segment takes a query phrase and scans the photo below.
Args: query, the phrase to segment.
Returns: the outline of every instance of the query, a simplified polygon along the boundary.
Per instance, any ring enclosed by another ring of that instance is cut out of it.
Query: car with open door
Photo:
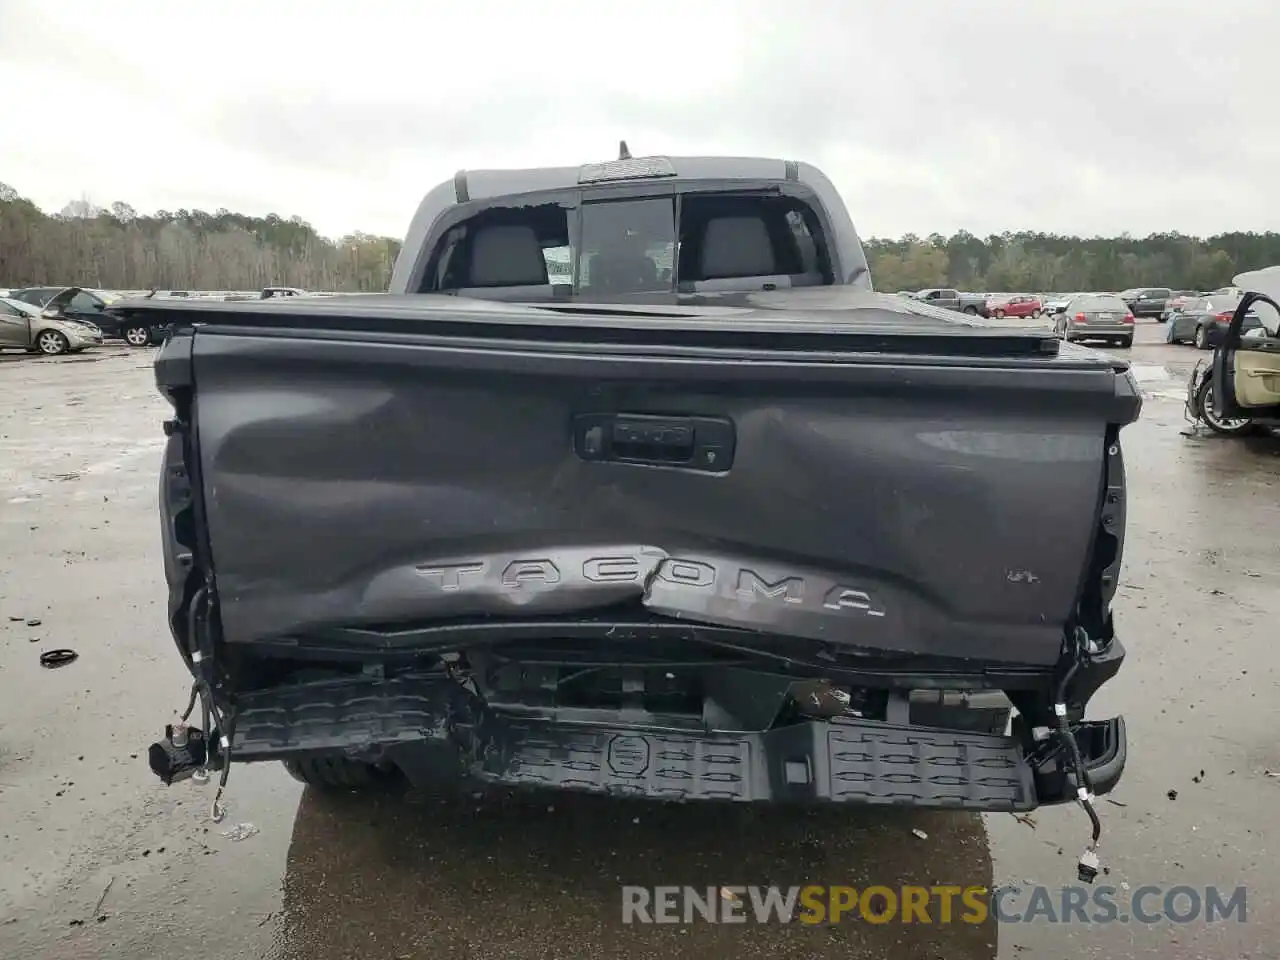
[[[60,316],[54,311],[44,310],[18,298],[0,297],[0,350],[19,349],[48,356],[77,352],[103,343],[102,331],[91,323]]]
[[[101,331],[102,336],[109,339],[122,339],[131,346],[140,347],[158,342],[158,332],[147,318],[136,319],[131,322],[128,316],[114,309],[114,303],[96,293],[80,287],[33,287],[12,291],[11,297],[38,308],[47,316],[69,321],[89,324]]]
[[[1189,416],[1219,434],[1243,434],[1260,427],[1280,428],[1280,265],[1238,275],[1234,282],[1244,293],[1216,348],[1211,362],[1198,364],[1188,383],[1187,410]]]

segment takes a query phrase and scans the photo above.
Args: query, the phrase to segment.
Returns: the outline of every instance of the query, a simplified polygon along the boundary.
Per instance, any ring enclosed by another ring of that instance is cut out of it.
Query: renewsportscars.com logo
[[[831,924],[853,920],[881,924],[981,924],[992,920],[1004,924],[1035,923],[1066,924],[1238,922],[1247,922],[1247,888],[1141,886],[1130,889],[1109,886],[1003,887],[992,890],[977,885],[889,886],[808,885],[787,887],[769,886],[692,887],[688,886],[622,886],[623,923],[774,923]]]

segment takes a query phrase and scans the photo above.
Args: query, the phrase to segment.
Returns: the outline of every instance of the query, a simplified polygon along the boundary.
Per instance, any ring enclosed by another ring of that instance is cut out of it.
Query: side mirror
[[[59,311],[55,308],[46,308],[41,311],[41,316],[46,319],[57,319],[60,315]]]

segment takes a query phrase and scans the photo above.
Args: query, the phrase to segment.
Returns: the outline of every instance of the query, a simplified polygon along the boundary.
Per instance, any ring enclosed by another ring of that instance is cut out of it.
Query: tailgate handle
[[[613,424],[611,445],[615,458],[635,460],[652,460],[664,462],[682,462],[691,459],[694,451],[694,425],[686,419],[658,419],[647,417],[620,416]]]
[[[727,471],[732,463],[734,443],[733,422],[723,418],[701,417],[679,417],[645,414],[600,414],[575,417],[574,438],[576,453],[585,460],[679,467],[715,472]]]

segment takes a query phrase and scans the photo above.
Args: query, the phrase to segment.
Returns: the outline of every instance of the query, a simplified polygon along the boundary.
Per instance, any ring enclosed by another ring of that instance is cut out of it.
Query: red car
[[[989,316],[998,318],[1007,317],[1024,317],[1041,318],[1043,311],[1043,305],[1038,298],[1022,295],[1002,298],[988,301],[987,310]]]

